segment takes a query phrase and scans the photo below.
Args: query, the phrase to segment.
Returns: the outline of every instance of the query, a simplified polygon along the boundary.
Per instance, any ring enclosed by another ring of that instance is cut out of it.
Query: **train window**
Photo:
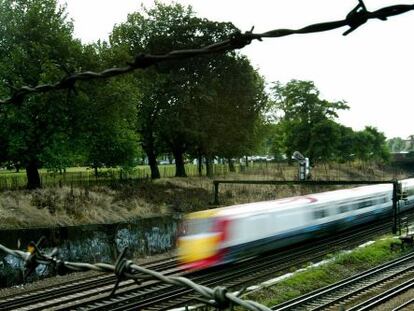
[[[358,203],[358,209],[360,209],[368,207],[373,205],[373,201],[371,200],[365,200],[367,201],[362,201]]]
[[[344,204],[339,206],[340,213],[344,213],[348,211],[349,209],[347,204]]]
[[[350,205],[350,210],[354,210],[358,209],[358,203],[354,203]]]
[[[327,215],[327,213],[325,209],[317,209],[319,210],[315,210],[314,215],[315,219],[322,218],[326,217]]]
[[[378,204],[382,204],[387,202],[387,197],[383,197],[378,200]]]

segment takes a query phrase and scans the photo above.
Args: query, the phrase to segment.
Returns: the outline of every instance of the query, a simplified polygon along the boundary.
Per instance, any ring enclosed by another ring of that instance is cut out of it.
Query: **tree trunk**
[[[27,182],[27,189],[36,189],[41,187],[41,183],[39,174],[38,170],[38,166],[36,162],[37,161],[31,161],[27,164],[26,168]]]
[[[148,159],[148,163],[150,167],[151,175],[151,179],[158,179],[160,178],[160,174],[157,161],[157,151],[156,153],[154,138],[152,132],[148,132],[144,137],[144,140],[142,144],[142,146],[146,154]]]
[[[249,165],[248,156],[245,156],[245,166],[248,167],[249,167]]]
[[[175,157],[175,162],[176,170],[175,177],[187,177],[185,170],[183,154],[183,151],[180,149],[182,148],[177,148],[173,151],[174,159]]]
[[[160,174],[157,161],[156,158],[156,156],[153,150],[147,150],[146,153],[148,158],[148,162],[150,167],[151,173],[151,179],[158,179],[160,178]]]
[[[95,178],[98,178],[98,167],[96,164],[94,167],[94,174]]]
[[[214,174],[213,175],[213,171],[212,160],[210,156],[206,156],[206,173],[207,177],[212,178]]]
[[[203,166],[202,162],[203,158],[200,154],[197,158],[198,172],[199,176],[202,176],[202,170]]]
[[[230,158],[228,158],[228,164],[230,173],[231,172],[235,172],[235,168],[233,160]]]

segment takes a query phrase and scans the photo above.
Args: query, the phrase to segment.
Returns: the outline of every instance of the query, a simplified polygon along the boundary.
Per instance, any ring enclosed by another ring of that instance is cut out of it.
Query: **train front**
[[[196,270],[202,269],[216,265],[220,263],[223,257],[223,249],[222,244],[225,238],[226,238],[225,229],[226,222],[219,219],[213,210],[207,210],[188,214],[185,218],[182,226],[181,235],[178,239],[177,247],[179,260],[185,269]]]

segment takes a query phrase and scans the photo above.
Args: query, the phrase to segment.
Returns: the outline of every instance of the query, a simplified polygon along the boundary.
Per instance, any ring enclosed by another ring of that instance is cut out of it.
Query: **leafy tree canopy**
[[[156,166],[156,156],[161,152],[171,152],[175,157],[177,176],[185,176],[183,161],[183,153],[190,153],[197,156],[213,157],[217,155],[234,156],[250,148],[257,118],[263,104],[263,80],[251,66],[248,60],[232,52],[225,54],[202,56],[189,59],[167,62],[135,75],[141,94],[137,104],[138,110],[137,125],[143,147],[151,165],[153,178],[159,176]],[[163,53],[175,49],[189,49],[209,44],[225,38],[237,30],[231,23],[219,23],[196,17],[191,8],[176,4],[168,5],[156,3],[154,7],[130,14],[126,22],[115,27],[110,38],[111,47],[117,59],[130,58],[140,53]]]
[[[35,85],[52,82],[63,76],[67,71],[76,66],[76,57],[81,51],[81,43],[72,37],[73,25],[66,17],[65,8],[57,6],[57,0],[0,0],[0,95],[9,96],[12,90],[23,85]],[[37,169],[43,165],[42,161],[58,150],[65,153],[60,155],[64,157],[69,148],[64,147],[65,142],[69,140],[71,116],[71,109],[65,96],[59,93],[50,93],[43,95],[31,96],[21,103],[16,105],[3,105],[0,109],[0,141],[5,142],[6,148],[2,150],[8,159],[14,162],[19,162],[26,168],[29,188],[40,187],[40,181]]]
[[[289,158],[294,151],[297,150],[309,157],[314,161],[327,161],[331,160],[337,156],[337,148],[340,135],[340,129],[338,124],[333,121],[337,116],[339,110],[350,109],[344,101],[331,102],[320,98],[320,93],[312,81],[307,81],[293,80],[284,85],[278,82],[273,86],[274,103],[275,107],[283,113],[280,119],[279,133],[282,133],[280,139],[287,155]]]

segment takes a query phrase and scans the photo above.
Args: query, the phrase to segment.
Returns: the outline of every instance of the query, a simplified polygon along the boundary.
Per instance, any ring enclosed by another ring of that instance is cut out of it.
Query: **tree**
[[[339,159],[338,151],[341,139],[341,134],[340,125],[333,121],[329,119],[325,119],[318,122],[313,127],[311,132],[309,144],[309,148],[307,153],[309,157],[315,161],[322,162],[327,162]]]
[[[160,136],[162,124],[160,120],[160,115],[168,106],[168,96],[164,91],[167,87],[168,82],[163,76],[156,73],[157,72],[152,70],[148,73],[143,73],[141,77],[137,82],[141,93],[141,95],[137,101],[137,130],[140,136],[141,145],[147,156],[151,172],[151,178],[154,179],[160,178],[160,173],[158,168],[157,157],[158,155],[167,149]]]
[[[194,142],[190,150],[197,155],[205,156],[208,165],[215,156],[226,158],[231,166],[231,159],[249,154],[258,149],[262,139],[263,128],[261,113],[267,100],[264,90],[264,82],[262,78],[252,67],[246,57],[234,56],[227,56],[221,60],[222,65],[216,65],[209,73],[205,73],[201,84],[200,93],[194,100],[197,104],[189,116],[187,122],[194,138]],[[207,164],[207,174],[211,176],[211,172]]]
[[[143,147],[149,160],[153,179],[157,177],[156,157],[161,152],[170,152],[174,155],[176,166],[176,176],[185,176],[184,156],[187,152],[199,158],[204,156],[209,164],[218,153],[226,157],[241,153],[241,145],[249,144],[260,109],[263,86],[263,82],[247,60],[233,52],[224,54],[205,56],[189,59],[166,62],[146,71],[135,75],[141,96],[138,102],[138,129]],[[191,8],[177,4],[166,5],[157,2],[153,8],[130,14],[126,22],[115,27],[110,38],[111,47],[121,55],[131,58],[140,53],[160,54],[171,50],[200,47],[226,38],[237,30],[231,23],[219,23],[196,17]],[[224,146],[224,142],[229,142],[232,146]]]
[[[311,158],[312,161],[327,161],[336,156],[340,138],[340,126],[333,121],[337,116],[337,111],[349,108],[344,101],[331,102],[319,98],[320,93],[312,81],[305,81],[293,80],[284,85],[278,82],[273,86],[274,100],[276,108],[282,111],[279,128],[282,132],[282,141],[289,159],[292,153],[297,150]]]
[[[388,161],[390,158],[390,153],[388,148],[386,144],[386,139],[385,135],[381,132],[380,133],[376,127],[366,126],[364,130],[356,132],[355,143],[355,149],[357,158],[364,161]]]
[[[338,151],[337,159],[342,162],[345,162],[355,160],[356,156],[355,145],[356,135],[352,128],[341,125],[339,125],[340,136],[338,148],[337,153]]]
[[[265,154],[273,155],[274,159],[278,161],[282,161],[287,153],[284,143],[285,139],[284,138],[284,133],[281,123],[276,123],[272,121],[272,122],[265,123],[267,131],[264,137],[265,141],[266,149]]]
[[[75,67],[75,58],[81,51],[80,43],[72,38],[73,27],[71,22],[67,20],[64,7],[58,7],[56,0],[0,0],[0,96],[5,97],[9,96],[14,89],[24,85],[35,85],[52,82],[62,77],[66,72],[67,68]],[[28,182],[26,187],[31,188],[40,187],[40,179],[38,169],[47,155],[58,150],[67,152],[69,148],[60,148],[68,139],[72,108],[68,106],[66,92],[32,96],[18,104],[0,106],[0,140],[6,142],[5,154],[7,158],[15,162],[19,162],[26,170]]]
[[[77,95],[75,99],[79,106],[79,122],[75,127],[79,129],[80,135],[72,138],[82,147],[82,152],[85,162],[93,167],[96,175],[99,167],[112,167],[121,166],[126,168],[134,166],[139,155],[138,136],[136,132],[136,119],[137,109],[136,105],[139,95],[133,75],[125,75],[102,81],[95,81],[79,85]],[[111,66],[113,62],[113,55],[108,45],[99,42],[84,47],[81,62],[84,66],[96,71],[100,71]]]
[[[282,119],[289,120],[296,119],[311,126],[322,120],[338,118],[337,111],[342,110],[349,109],[349,108],[344,101],[340,101],[332,102],[318,98],[321,94],[312,81],[292,80],[285,85],[284,85],[279,82],[276,82],[273,88],[274,95],[277,108],[283,111],[283,115]]]

